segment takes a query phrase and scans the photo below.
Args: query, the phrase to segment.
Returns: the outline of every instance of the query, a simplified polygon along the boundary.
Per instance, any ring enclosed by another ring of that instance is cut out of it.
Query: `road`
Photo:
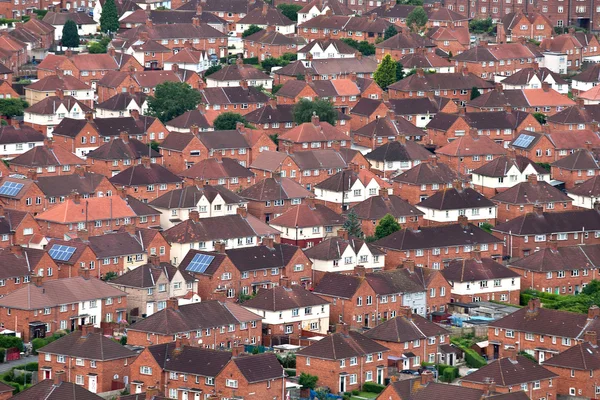
[[[38,361],[38,357],[33,355],[31,355],[27,357],[22,357],[21,359],[3,363],[0,364],[0,374],[1,374],[9,370],[13,367],[15,366],[22,365],[32,362],[36,362]]]

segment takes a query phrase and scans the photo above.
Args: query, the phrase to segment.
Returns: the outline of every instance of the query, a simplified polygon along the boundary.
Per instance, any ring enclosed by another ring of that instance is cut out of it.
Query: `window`
[[[512,330],[506,330],[505,332],[505,336],[508,338],[514,338],[514,331]]]
[[[371,371],[367,371],[365,375],[365,381],[368,382],[372,381],[373,379],[373,372]]]

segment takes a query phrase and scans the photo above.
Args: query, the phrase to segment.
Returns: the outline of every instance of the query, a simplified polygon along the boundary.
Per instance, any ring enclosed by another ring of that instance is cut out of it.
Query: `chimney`
[[[466,108],[464,107],[459,107],[458,110],[458,115],[461,116],[465,116],[466,112]]]
[[[270,98],[268,101],[268,105],[272,107],[271,108],[275,109],[277,106],[277,99],[275,98]]]
[[[503,352],[504,357],[507,358],[512,361],[517,361],[517,350],[514,346],[510,346],[510,347],[504,349]]]
[[[45,139],[44,140],[44,146],[48,148],[49,149],[53,149],[53,141],[55,141],[51,138],[47,138]]]
[[[129,133],[126,131],[121,131],[119,135],[120,139],[125,143],[128,143],[129,141]]]
[[[238,207],[236,211],[237,211],[237,214],[241,216],[243,218],[247,218],[247,209],[244,207]]]
[[[352,172],[359,173],[360,171],[360,165],[357,164],[353,162],[352,161],[349,165],[350,168]]]
[[[543,205],[537,204],[536,203],[533,207],[533,212],[538,215],[543,215]]]
[[[468,67],[467,66],[463,66],[462,70],[461,71],[461,72],[463,76],[467,76],[469,73]]]
[[[157,267],[160,266],[160,257],[157,255],[149,255],[148,258],[148,263],[152,265]]]
[[[335,333],[340,333],[346,335],[350,334],[349,333],[349,325],[344,323],[337,323],[335,326]]]
[[[397,141],[401,143],[403,145],[407,144],[406,143],[406,136],[403,134],[399,134],[397,137]]]
[[[76,174],[80,176],[80,177],[84,177],[86,172],[86,168],[85,170],[84,166],[78,166],[80,165],[76,166],[74,170],[74,174]]]
[[[175,73],[176,73],[180,70],[179,69],[178,63],[177,65],[176,63],[172,65],[171,70]],[[188,41],[187,43],[189,43]]]
[[[597,332],[595,331],[586,331],[584,334],[584,342],[587,342],[595,346],[597,346]]]
[[[432,372],[428,370],[424,370],[421,374],[420,377],[421,385],[424,386],[433,381],[434,377]]]
[[[479,137],[479,133],[476,127],[470,127],[469,130],[469,135],[474,138],[478,138]]]
[[[5,212],[4,207],[1,203],[0,205],[0,216],[5,216]]]
[[[459,223],[462,229],[467,229],[468,227],[468,218],[464,215],[459,215],[458,219],[458,223]]]
[[[89,111],[91,112],[86,112],[85,114],[85,118],[88,122],[92,122],[93,120],[93,112]]]
[[[233,357],[238,357],[244,354],[245,352],[245,346],[241,345],[237,345],[239,346],[234,346],[231,348],[232,356]]]
[[[357,73],[353,71],[353,72],[350,73],[349,77],[352,82],[356,82],[357,78]]]
[[[169,309],[174,310],[178,310],[179,308],[178,298],[172,298],[172,297],[166,300],[166,308]]]
[[[11,118],[10,121],[11,126],[16,130],[20,129],[20,121],[15,118]]]
[[[236,60],[236,65],[239,66],[243,65],[243,60],[239,55]]]
[[[279,285],[285,288],[291,288],[292,285],[291,280],[289,277],[281,276],[279,281]]]
[[[593,305],[589,307],[588,312],[588,319],[596,319],[594,318],[600,317],[600,307],[597,306],[597,305]]]
[[[437,156],[433,155],[429,157],[429,164],[434,167],[438,165],[438,160]]]
[[[344,240],[348,240],[349,236],[348,232],[347,230],[342,228],[343,229],[338,229],[337,233],[337,237],[342,239]]]
[[[88,336],[90,334],[95,332],[95,328],[93,324],[86,324],[81,327],[81,336],[84,337]]]
[[[237,123],[236,121],[236,130],[241,133],[245,132],[245,127],[244,123],[238,121]]]
[[[89,269],[85,267],[81,267],[79,271],[79,277],[80,275],[83,279],[88,280],[90,279],[90,271]]]
[[[200,21],[198,17],[193,17],[192,20],[192,24],[195,26],[200,26]]]
[[[484,40],[480,40],[479,42],[479,46],[482,47],[488,47],[489,44],[488,41]]]
[[[461,181],[457,179],[455,179],[452,183],[454,189],[460,192],[461,191],[463,190],[463,185]]]
[[[592,142],[590,141],[586,141],[584,145],[586,150],[591,151],[593,148]]]
[[[502,93],[503,89],[503,86],[501,82],[496,82],[495,85],[495,90],[498,92]]]
[[[544,92],[549,92],[550,88],[551,88],[549,83],[544,81],[543,83],[542,81],[542,88]]]
[[[63,98],[64,100],[64,91],[61,89],[56,89],[55,94],[55,96],[62,100]]]
[[[145,397],[146,400],[153,400],[154,398],[155,397],[159,395],[159,391],[157,387],[155,386],[150,386],[146,388]]]
[[[374,13],[369,14],[368,19],[370,21],[374,21],[377,17],[377,13],[376,13],[372,12]]]
[[[35,169],[28,169],[26,175],[28,180],[29,179],[34,181],[37,180],[37,173]]]
[[[423,78],[424,76],[424,70],[422,68],[418,68],[420,69],[417,69],[416,74],[418,77]]]
[[[475,245],[472,250],[471,253],[471,258],[477,261],[481,261],[481,250],[479,246],[480,245]]]
[[[263,237],[261,243],[262,241],[262,245],[268,247],[266,248],[273,249],[274,247],[274,238],[270,237]]]
[[[59,386],[63,381],[65,376],[65,371],[63,370],[59,370],[54,372],[54,384],[55,386]]]
[[[364,265],[356,265],[354,268],[354,275],[355,275],[359,277],[364,278],[366,274],[366,269]]]
[[[142,156],[141,159],[141,165],[145,168],[149,169],[151,165],[151,162],[150,157],[146,156]]]
[[[484,395],[486,396],[490,396],[494,394],[496,391],[496,384],[494,380],[490,378],[489,382],[486,382],[486,387],[484,391]]]
[[[319,126],[320,124],[319,116],[317,115],[315,111],[313,111],[313,114],[311,118],[311,121],[314,126]]]
[[[108,55],[112,57],[116,57],[115,56],[116,53],[114,48],[112,47],[110,47],[107,51]]]
[[[396,114],[394,109],[388,109],[388,111],[386,113],[387,117],[393,121],[397,120],[396,119]]]
[[[176,356],[182,353],[184,345],[183,340],[184,339],[180,336],[177,336],[175,339],[175,346],[172,352],[173,355]]]
[[[43,277],[36,274],[32,274],[30,279],[32,284],[37,287],[41,287],[43,282]]]
[[[412,310],[410,307],[406,306],[400,306],[397,313],[398,317],[403,317],[408,319],[412,319]]]
[[[362,56],[363,56],[362,52],[359,52],[355,53],[355,58],[358,60],[362,60]]]
[[[265,16],[267,14],[268,10],[268,5],[265,1],[265,3],[263,3],[262,11],[262,15]]]
[[[72,57],[73,55],[72,51],[71,49],[67,49],[66,51],[65,49],[64,55],[68,58]]]
[[[195,124],[191,126],[190,127],[190,132],[195,135],[198,135],[199,133],[199,127]]]
[[[538,179],[536,174],[531,174],[527,176],[527,182],[534,185],[538,183]]]
[[[532,312],[537,312],[541,306],[541,302],[539,298],[533,298],[529,300],[528,305],[528,312],[534,313]]]
[[[575,33],[575,28],[573,27],[569,27],[568,29],[568,33],[572,35],[573,34]]]
[[[197,223],[198,223],[200,218],[199,217],[199,212],[196,210],[194,210],[189,212],[189,218],[192,222]]]
[[[23,247],[19,245],[14,245],[13,243],[10,248],[11,253],[20,258],[21,257],[23,257]]]
[[[214,245],[214,251],[220,254],[225,254],[225,242],[221,241],[217,241]]]
[[[247,90],[249,86],[248,85],[248,81],[244,79],[243,78],[240,82],[240,87],[241,85],[242,89]]]
[[[89,239],[89,233],[87,229],[82,229],[84,230],[78,230],[77,233],[77,238],[81,239],[83,241],[88,241]]]

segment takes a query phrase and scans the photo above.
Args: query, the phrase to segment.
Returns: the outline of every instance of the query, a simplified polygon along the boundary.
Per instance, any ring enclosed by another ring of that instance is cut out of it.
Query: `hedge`
[[[20,338],[13,336],[0,335],[0,347],[3,348],[15,348],[15,347],[19,349],[19,351],[23,351],[23,342]]]
[[[460,376],[459,375],[458,368],[449,366],[449,367],[443,370],[443,373],[441,378],[440,379],[444,382],[450,383]]]
[[[463,350],[465,354],[465,361],[467,365],[471,368],[480,368],[486,365],[487,365],[487,361],[481,356],[473,350],[471,349],[463,349]]]
[[[375,393],[378,394],[382,392],[385,388],[385,386],[375,383],[371,382],[367,382],[363,384],[362,390],[365,392]]]

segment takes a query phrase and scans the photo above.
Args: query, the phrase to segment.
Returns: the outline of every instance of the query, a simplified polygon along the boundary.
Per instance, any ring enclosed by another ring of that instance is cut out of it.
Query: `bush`
[[[294,369],[285,369],[286,374],[290,377],[292,377],[296,376],[296,370]]]
[[[23,351],[23,343],[22,339],[19,338],[14,336],[10,336],[0,335],[0,347],[3,348],[15,348],[15,347],[19,349],[19,351]]]
[[[352,390],[351,394],[355,396],[359,395],[360,391],[355,389],[356,390]]]
[[[5,360],[5,350],[7,349],[1,348],[0,349],[0,363],[3,363]]]
[[[12,382],[8,384],[14,388],[13,393],[14,396],[20,392],[20,385],[17,383],[12,383]]]
[[[22,373],[24,374],[15,375],[12,381],[21,385],[25,385],[27,383],[31,383],[32,381],[32,374],[30,373]]]
[[[26,364],[24,368],[27,371],[33,372],[34,371],[38,371],[39,368],[39,364],[36,362],[33,362]]]
[[[12,369],[2,375],[2,380],[6,382],[12,382],[14,379],[14,370]]]
[[[382,392],[385,388],[385,386],[372,382],[366,382],[363,386],[362,390],[366,392],[374,393],[378,394]]]
[[[465,361],[467,365],[471,368],[480,368],[486,365],[487,365],[487,363],[485,359],[473,350],[471,349],[463,349],[463,350],[465,354]]]
[[[249,58],[244,58],[244,64],[255,65],[259,65],[259,61],[258,57],[251,57]]]
[[[458,368],[448,365],[444,364],[440,364],[436,366],[438,371],[438,376],[441,381],[450,383],[451,382],[455,379],[459,377],[459,375]]]

